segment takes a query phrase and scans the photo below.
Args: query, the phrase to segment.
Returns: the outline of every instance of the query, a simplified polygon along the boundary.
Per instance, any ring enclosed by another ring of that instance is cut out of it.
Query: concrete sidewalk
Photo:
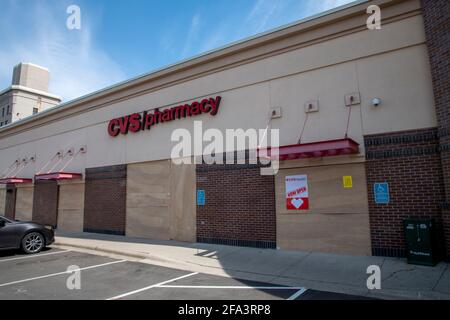
[[[348,256],[331,254],[248,248],[172,241],[159,241],[118,236],[82,233],[57,233],[55,246],[96,254],[122,257],[147,263],[184,270],[291,286],[302,286],[312,289],[387,299],[450,299],[450,269],[447,263],[441,263],[435,267],[408,265],[404,259],[377,257]],[[369,265],[380,265],[382,275],[381,290],[368,290],[366,284],[368,276],[366,270]]]

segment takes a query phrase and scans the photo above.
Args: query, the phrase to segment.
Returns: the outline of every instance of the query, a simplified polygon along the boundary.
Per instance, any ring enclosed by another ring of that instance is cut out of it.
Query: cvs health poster
[[[286,190],[286,206],[287,210],[305,210],[309,209],[309,199],[308,192],[307,175],[296,175],[294,176],[286,176],[285,180]]]

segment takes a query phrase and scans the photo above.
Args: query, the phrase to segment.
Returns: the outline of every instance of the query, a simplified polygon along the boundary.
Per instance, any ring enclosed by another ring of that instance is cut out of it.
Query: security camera
[[[372,104],[374,107],[378,107],[381,103],[381,99],[377,98],[373,98],[375,99],[372,99]]]

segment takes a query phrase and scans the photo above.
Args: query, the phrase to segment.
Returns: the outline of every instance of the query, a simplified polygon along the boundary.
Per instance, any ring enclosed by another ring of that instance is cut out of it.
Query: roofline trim
[[[61,101],[61,97],[57,96],[58,95],[51,94],[47,92],[36,89],[31,88],[29,87],[18,85],[12,85],[2,91],[0,91],[0,95],[2,95],[9,92],[9,91],[16,90],[27,92],[43,96],[49,98],[55,99]]]

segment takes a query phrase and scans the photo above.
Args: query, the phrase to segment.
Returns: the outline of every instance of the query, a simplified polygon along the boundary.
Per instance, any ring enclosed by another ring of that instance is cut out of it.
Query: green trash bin
[[[436,225],[434,219],[405,219],[404,224],[405,237],[407,254],[407,260],[409,264],[414,264],[430,266],[435,266],[439,261],[439,254],[436,230]]]

